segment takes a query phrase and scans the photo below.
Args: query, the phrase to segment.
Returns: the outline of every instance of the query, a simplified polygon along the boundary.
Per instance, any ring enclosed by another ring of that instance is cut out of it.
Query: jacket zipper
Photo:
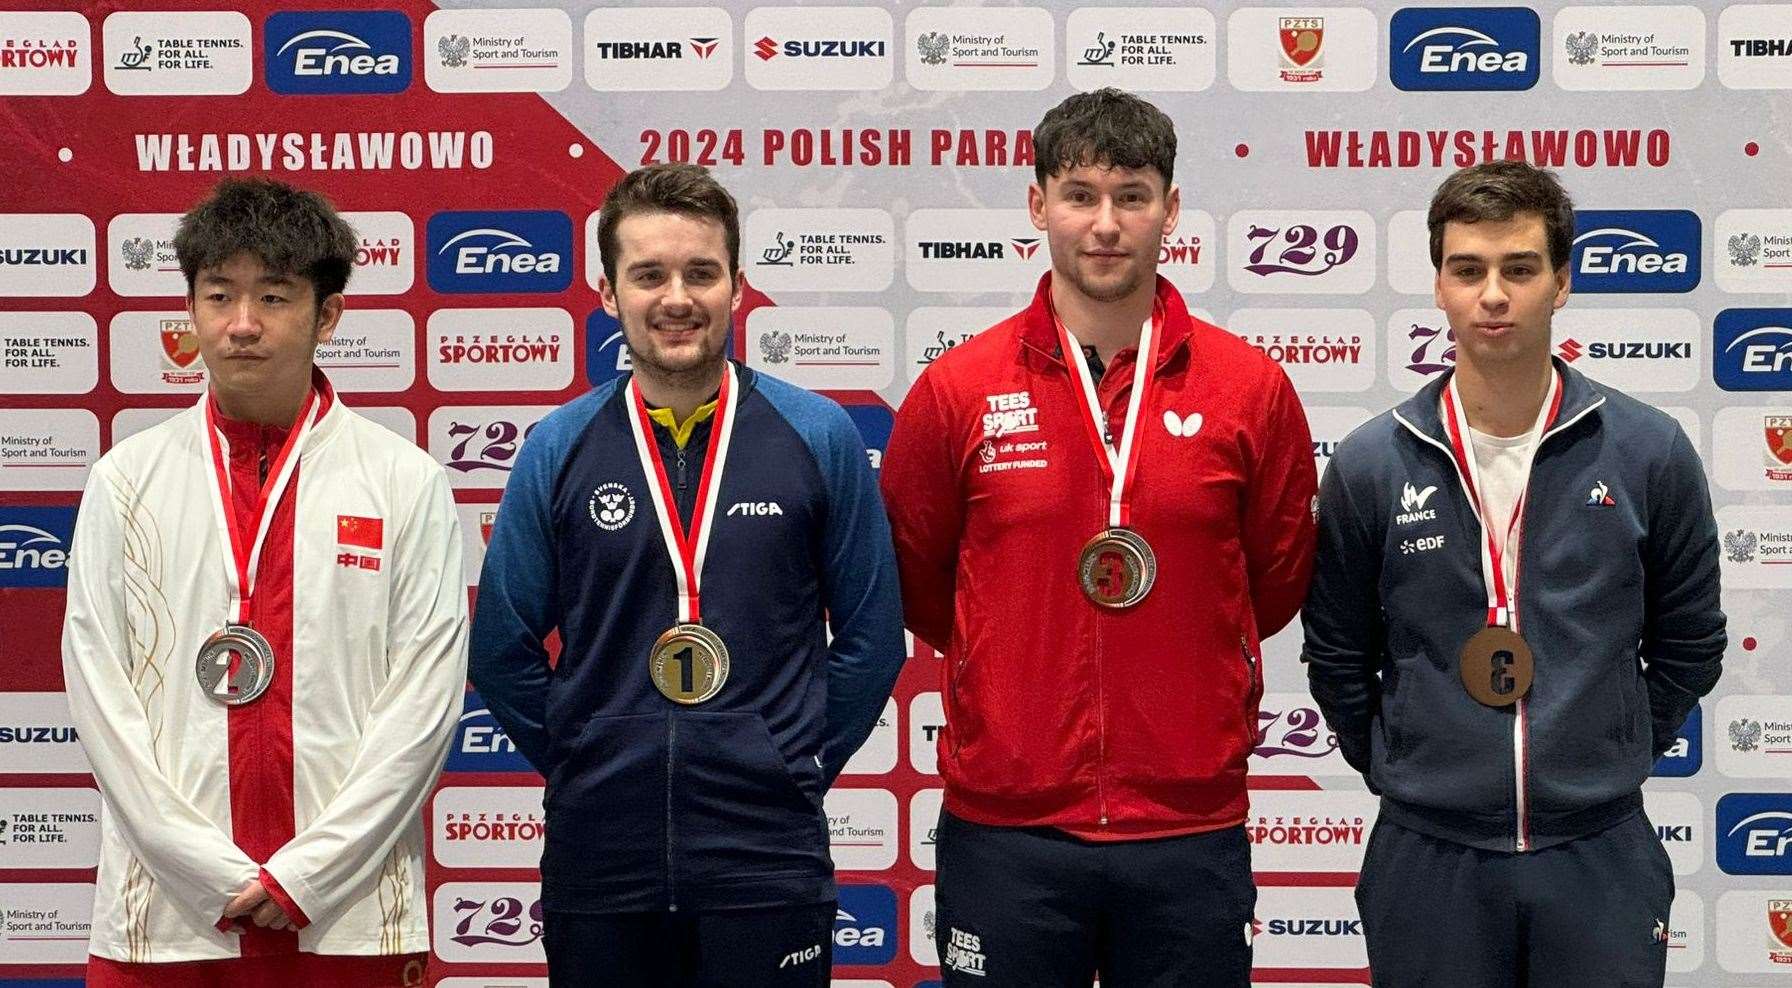
[[[674,766],[677,718],[675,714],[668,717],[668,749],[666,761],[666,794],[665,798],[666,818],[666,882],[669,912],[677,912],[674,870],[674,825],[673,816]]]
[[[686,489],[687,483],[687,462],[686,453],[684,447],[678,447],[676,457],[676,481],[678,490],[682,493]]]
[[[1512,732],[1514,760],[1514,808],[1515,812],[1514,849],[1520,854],[1532,849],[1528,828],[1527,778],[1528,774],[1528,718],[1526,701],[1521,697],[1515,705]],[[1395,419],[1420,440],[1444,452],[1462,489],[1468,489],[1451,449],[1410,423],[1396,409],[1393,413]],[[1572,425],[1604,403],[1602,397],[1546,431],[1538,441],[1536,456],[1551,437]],[[1527,496],[1525,509],[1528,515],[1529,503]],[[1520,567],[1522,567],[1522,544],[1520,550]]]

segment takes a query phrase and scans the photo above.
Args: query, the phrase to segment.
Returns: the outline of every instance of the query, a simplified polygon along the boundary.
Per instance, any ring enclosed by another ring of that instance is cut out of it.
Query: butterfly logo
[[[1194,412],[1185,417],[1179,417],[1174,411],[1166,410],[1163,415],[1163,421],[1166,429],[1173,437],[1188,438],[1193,437],[1200,429],[1203,423],[1203,415],[1198,412]]]

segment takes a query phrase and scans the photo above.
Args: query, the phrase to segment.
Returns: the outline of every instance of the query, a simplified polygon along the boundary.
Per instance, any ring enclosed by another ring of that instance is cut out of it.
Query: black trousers
[[[1647,817],[1642,812],[1606,830],[1534,852],[1506,853],[1478,850],[1378,820],[1367,847],[1356,894],[1375,988],[1660,988],[1664,982],[1670,907],[1675,892],[1671,864]]]
[[[712,911],[686,914],[669,912],[594,914],[548,911],[545,915],[543,936],[551,986],[564,988],[827,988],[830,982],[832,935],[837,907],[832,902],[779,908]]]
[[[985,827],[942,813],[937,839],[936,940],[944,985],[989,988],[1089,988],[1098,970],[1104,988],[1249,988],[1251,963],[1250,928],[1256,899],[1248,842],[1242,827],[1179,837],[1116,842],[1087,842],[1052,828]]]

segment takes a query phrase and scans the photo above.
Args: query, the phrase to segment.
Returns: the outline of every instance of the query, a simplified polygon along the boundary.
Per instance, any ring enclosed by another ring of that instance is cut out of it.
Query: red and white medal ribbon
[[[249,624],[252,616],[252,602],[262,550],[273,517],[298,464],[300,450],[314,425],[322,404],[314,388],[308,394],[296,420],[274,462],[270,465],[268,482],[264,483],[258,497],[256,526],[252,541],[247,541],[234,509],[228,457],[228,443],[216,424],[214,406],[209,393],[200,396],[201,424],[214,475],[214,483],[209,485],[215,517],[223,542],[230,549],[231,563],[227,568],[230,597],[229,624]]]
[[[1457,469],[1482,530],[1481,562],[1488,603],[1487,625],[1504,627],[1518,633],[1517,594],[1518,573],[1517,555],[1522,535],[1522,518],[1535,457],[1544,435],[1557,419],[1562,400],[1561,375],[1552,369],[1550,389],[1533,425],[1523,458],[1523,471],[1518,493],[1501,541],[1492,521],[1487,518],[1480,494],[1482,487],[1476,460],[1469,448],[1470,427],[1457,389],[1456,378],[1452,376],[1442,396],[1445,420]],[[1513,553],[1514,569],[1512,586],[1507,588],[1503,565],[1504,554]]]
[[[705,458],[696,495],[691,528],[687,532],[679,516],[671,483],[652,431],[652,419],[634,377],[628,383],[631,432],[643,472],[649,478],[649,494],[667,550],[673,562],[679,599],[678,622],[700,624],[700,577],[709,544],[716,501],[725,468],[738,399],[733,363],[726,361],[713,420],[710,453]]]
[[[1074,340],[1063,322],[1053,315],[1063,358],[1080,385],[1072,392],[1110,487],[1108,528],[1130,527],[1130,496],[1140,456],[1137,435],[1141,408],[1146,407],[1158,350],[1161,313],[1155,307],[1152,316],[1142,323],[1136,355],[1132,386],[1118,450],[1106,439],[1109,434],[1093,377],[1078,343]]]

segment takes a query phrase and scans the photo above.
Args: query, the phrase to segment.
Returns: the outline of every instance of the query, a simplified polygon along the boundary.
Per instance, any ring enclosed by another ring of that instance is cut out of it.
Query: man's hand
[[[245,917],[253,921],[257,926],[276,930],[289,930],[294,928],[290,919],[257,879],[250,882],[234,897],[224,910],[223,919],[234,920]]]

